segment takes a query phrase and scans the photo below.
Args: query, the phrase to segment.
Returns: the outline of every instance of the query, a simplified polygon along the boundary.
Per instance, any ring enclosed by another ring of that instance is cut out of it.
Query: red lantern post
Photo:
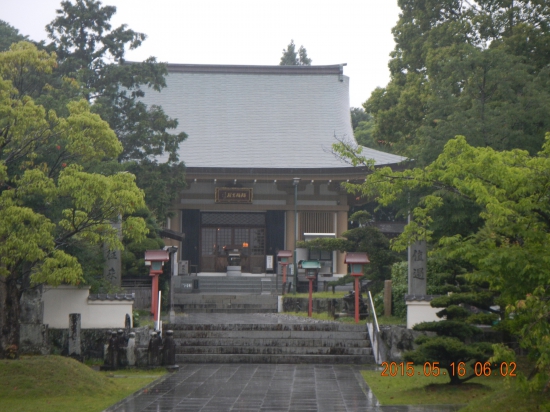
[[[302,267],[306,272],[306,277],[309,282],[309,291],[308,312],[308,317],[312,317],[312,296],[313,282],[317,277],[318,271],[321,267],[320,262],[316,260],[312,260],[308,261],[302,261]]]
[[[315,280],[315,276],[307,276],[307,278],[309,281],[309,293],[308,312],[308,317],[312,317],[312,298],[313,280]]]
[[[355,279],[355,322],[359,323],[360,318],[359,313],[359,298],[360,292],[359,283],[359,279],[363,274],[363,265],[370,263],[370,261],[366,253],[357,252],[355,253],[347,253],[344,262],[351,265],[351,274]]]
[[[281,264],[283,268],[283,282],[282,293],[284,296],[285,292],[287,275],[287,268],[290,262],[290,258],[292,257],[292,251],[286,250],[282,250],[278,252],[279,264]]]
[[[151,312],[153,315],[155,321],[157,321],[159,313],[158,312],[158,286],[159,276],[163,271],[163,266],[164,262],[169,261],[169,256],[168,251],[162,250],[145,250],[145,265],[150,267],[150,272],[149,274],[152,278],[152,287],[151,308]]]

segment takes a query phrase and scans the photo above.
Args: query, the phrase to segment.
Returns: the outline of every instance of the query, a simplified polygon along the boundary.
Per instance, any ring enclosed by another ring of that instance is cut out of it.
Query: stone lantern
[[[159,322],[156,328],[160,330],[160,310],[159,305],[160,301],[159,296],[159,286],[158,288],[159,275],[163,273],[163,263],[169,261],[169,253],[165,250],[145,250],[145,265],[150,267],[150,272],[149,274],[152,278],[151,314],[153,314],[155,322]]]
[[[321,263],[317,260],[310,260],[308,261],[302,261],[302,269],[305,269],[306,277],[309,282],[309,296],[308,313],[308,317],[312,317],[312,297],[313,281],[317,279],[318,273],[321,267]]]

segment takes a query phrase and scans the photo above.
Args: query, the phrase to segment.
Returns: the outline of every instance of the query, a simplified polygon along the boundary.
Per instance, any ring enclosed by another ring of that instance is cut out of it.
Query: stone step
[[[242,293],[244,289],[252,289],[260,291],[262,290],[261,284],[254,284],[242,283],[244,284],[232,285],[218,285],[220,284],[202,285],[202,283],[199,289],[201,293],[207,293],[210,291],[214,291],[218,290],[224,293]],[[263,285],[267,287],[262,288],[267,292],[272,289],[267,285]],[[273,292],[275,292],[275,288],[273,286]]]
[[[176,339],[177,346],[189,346],[193,347],[204,346],[219,346],[246,347],[250,346],[275,347],[288,347],[293,348],[310,347],[345,348],[370,348],[370,341],[367,339],[349,339],[345,340],[339,339],[278,339],[232,338],[193,338],[189,339]]]
[[[275,323],[245,323],[213,324],[192,323],[186,324],[165,324],[163,328],[173,330],[176,334],[176,331],[330,331],[349,332],[366,333],[366,325],[347,324],[334,322],[320,322],[318,323],[295,323],[291,324]]]
[[[179,306],[184,308],[191,309],[213,309],[217,308],[238,309],[271,309],[272,305],[266,305],[250,303],[208,303],[192,303],[180,305]]]
[[[361,355],[363,356],[372,355],[372,349],[363,347],[350,348],[344,347],[334,348],[336,347],[320,347],[310,346],[302,347],[286,346],[282,347],[276,346],[224,346],[177,346],[176,354],[251,354],[274,355]]]
[[[255,277],[248,277],[198,277],[198,290],[202,293],[241,293],[258,294],[265,292],[276,294],[282,291],[282,282],[277,283],[275,278]]]
[[[174,339],[193,338],[248,338],[252,339],[256,338],[269,339],[289,339],[291,338],[298,339],[367,339],[367,334],[364,332],[350,332],[328,331],[290,331],[286,330],[280,331],[256,331],[206,330],[192,330],[190,331],[174,331]]]
[[[168,324],[163,327],[172,330],[177,349],[177,362],[194,363],[275,363],[279,364],[292,363],[361,364],[374,363],[370,342],[364,325],[346,324],[335,322],[304,322],[297,323],[192,323]]]
[[[277,303],[277,296],[268,294],[266,295],[257,295],[237,294],[234,292],[233,294],[227,293],[221,293],[217,294],[213,293],[206,293],[194,294],[180,295],[180,298],[183,299],[182,303],[217,303],[232,302],[247,303],[268,304]]]
[[[251,313],[249,314],[258,313],[277,313],[277,308],[227,308],[216,306],[217,307],[207,308],[198,307],[196,308],[182,308],[183,311],[189,313],[232,313],[236,314],[243,313]]]
[[[279,356],[255,354],[176,354],[176,363],[247,363],[270,364],[374,364],[374,357],[370,355],[279,355]]]

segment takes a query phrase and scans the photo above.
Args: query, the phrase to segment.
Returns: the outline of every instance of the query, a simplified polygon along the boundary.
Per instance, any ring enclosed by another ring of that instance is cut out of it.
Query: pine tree
[[[279,65],[298,65],[307,66],[311,65],[312,60],[307,56],[307,51],[302,45],[296,53],[296,47],[292,39],[290,43],[287,47],[287,49],[283,49],[283,55],[281,58]]]

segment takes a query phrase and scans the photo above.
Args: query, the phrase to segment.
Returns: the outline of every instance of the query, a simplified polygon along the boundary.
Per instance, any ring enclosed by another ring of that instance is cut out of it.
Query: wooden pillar
[[[294,210],[287,210],[285,213],[285,221],[286,225],[285,236],[285,249],[290,250],[294,252],[295,247],[294,240]]]
[[[151,313],[153,316],[154,321],[156,321],[158,316],[158,291],[159,291],[158,287],[159,275],[155,274],[150,276],[152,276],[152,288],[151,309]]]

